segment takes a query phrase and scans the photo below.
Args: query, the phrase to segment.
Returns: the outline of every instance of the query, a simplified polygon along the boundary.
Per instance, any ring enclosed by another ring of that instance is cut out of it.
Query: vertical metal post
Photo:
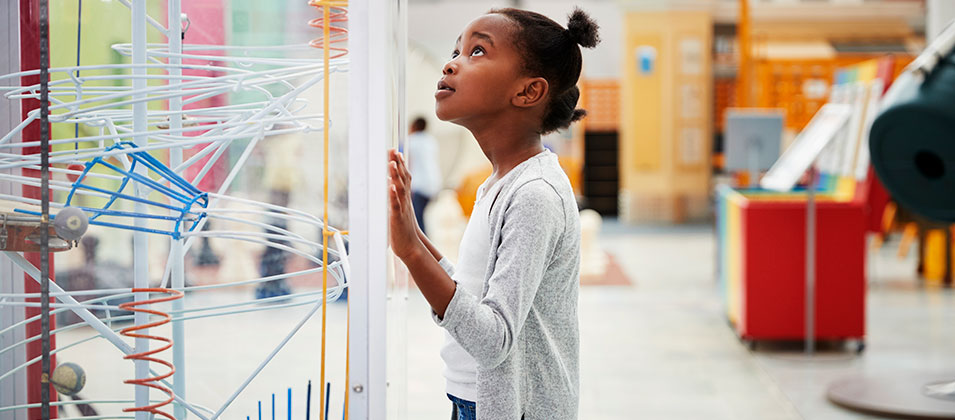
[[[41,68],[40,51],[40,0],[19,0],[19,21],[20,71],[35,70]],[[37,404],[41,402],[41,387],[38,383],[42,376],[42,364],[33,363],[25,370],[27,403]],[[30,114],[40,108],[40,100],[26,98],[21,101],[21,120],[28,118]],[[27,126],[22,132],[20,138],[34,140],[41,137],[41,121],[36,121]],[[26,361],[41,356],[43,347],[41,341],[34,341],[26,344],[25,349]],[[41,286],[33,279],[28,276],[23,276],[23,291],[27,293],[39,293]],[[40,187],[25,185],[21,187],[23,196],[27,198],[40,199]],[[26,324],[25,337],[34,337],[42,334],[39,321]],[[41,83],[39,75],[22,77],[21,82],[25,87]],[[22,168],[22,176],[38,178],[42,175],[38,169]],[[22,148],[22,154],[26,156],[41,153],[43,148],[36,146]],[[41,264],[39,253],[26,253],[25,256],[35,267]],[[41,407],[28,408],[27,417],[31,419],[41,418]],[[24,308],[24,316],[29,319],[41,314],[40,308]],[[56,346],[56,338],[55,334],[47,341],[52,351]],[[56,405],[49,409],[51,417],[56,417],[57,413]],[[55,264],[49,260],[49,270],[53,273]],[[56,362],[56,358],[53,354],[49,360],[53,366]],[[50,323],[55,325],[55,316],[50,314]],[[55,392],[50,399],[56,400]],[[37,302],[36,298],[27,301]],[[48,46],[48,35],[46,41]]]
[[[181,320],[185,297],[172,301],[172,313],[173,365],[177,368],[172,379],[174,394],[184,399],[186,395],[185,334],[185,325]],[[169,58],[169,86],[181,85],[181,67],[182,61],[180,57],[184,35],[182,31],[181,8],[181,0],[168,0],[168,9],[167,36],[169,52],[173,55]],[[182,239],[170,238],[171,285],[173,289],[182,291],[184,287],[184,244]],[[170,129],[174,131],[182,128],[182,115],[178,113],[182,108],[182,98],[177,95],[169,99],[170,123]],[[177,167],[183,162],[183,152],[181,147],[172,147],[170,151],[170,167]],[[185,420],[188,414],[184,406],[176,401],[174,405],[174,417],[178,420]]]
[[[50,138],[49,115],[49,64],[50,60],[48,0],[39,0],[40,69],[40,124],[41,185],[40,189],[41,205],[40,238],[41,322],[41,376],[40,380],[41,392],[41,419],[46,420],[51,419],[50,404],[51,395],[49,381],[51,370],[51,361],[49,287],[50,276],[49,231],[50,210],[49,171],[49,145]]]
[[[144,77],[147,72],[145,67],[146,61],[146,0],[133,0],[131,10],[132,52],[133,75],[132,88],[140,91],[148,86]],[[134,276],[134,288],[149,288],[148,251],[148,238],[145,233],[137,231],[133,234]],[[138,146],[145,146],[149,139],[145,134],[147,127],[147,103],[137,101],[133,106],[133,119],[134,143]],[[135,391],[135,403],[138,408],[149,405],[149,387],[137,385]],[[149,366],[147,360],[135,360],[135,378],[142,379],[149,377]],[[149,340],[144,338],[135,338],[135,353],[141,353],[149,350]],[[148,313],[136,312],[134,318],[135,325],[142,325],[148,323]],[[141,197],[149,193],[140,183],[135,183],[135,195]],[[136,420],[149,420],[150,413],[143,411],[137,411],[135,415]],[[136,202],[134,211],[145,214],[148,210],[145,204]],[[136,218],[134,225],[139,228],[147,227],[146,218]],[[148,300],[148,293],[134,293],[134,300],[139,301]],[[139,164],[134,171],[146,176],[146,168]],[[134,100],[144,99],[146,94],[138,93],[133,95]],[[148,335],[148,330],[140,330],[140,334]]]
[[[350,3],[349,39],[351,63],[349,73],[349,190],[350,250],[352,277],[349,281],[350,325],[348,404],[349,418],[354,420],[385,419],[386,369],[385,332],[387,227],[386,148],[393,138],[393,116],[389,111],[390,104],[388,78],[392,71],[388,42],[392,25],[389,0],[370,0]]]
[[[748,155],[749,177],[749,189],[757,189],[759,185],[759,175],[760,171],[759,164],[759,159],[761,152],[761,144],[758,138],[749,138],[747,151]]]
[[[815,312],[816,252],[816,206],[815,193],[817,178],[817,172],[813,164],[808,171],[806,218],[805,295],[805,351],[808,356],[813,356],[815,349]]]

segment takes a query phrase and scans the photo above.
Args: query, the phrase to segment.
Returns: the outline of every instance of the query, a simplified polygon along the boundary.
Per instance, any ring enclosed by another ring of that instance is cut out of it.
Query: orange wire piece
[[[143,306],[166,302],[182,298],[184,294],[180,291],[164,288],[133,288],[132,293],[161,293],[171,295],[167,297],[150,299],[120,304],[120,308],[135,312],[140,312],[161,317],[161,319],[145,324],[128,327],[120,331],[121,335],[134,338],[143,338],[168,343],[158,348],[139,353],[127,355],[123,359],[132,360],[142,360],[163,365],[171,369],[167,374],[148,378],[126,380],[124,383],[129,384],[145,386],[164,392],[170,397],[166,400],[156,404],[139,407],[127,408],[122,411],[127,412],[134,412],[143,411],[162,416],[175,420],[173,416],[158,409],[174,401],[173,391],[157,383],[175,374],[175,368],[172,363],[151,356],[169,349],[173,346],[173,339],[137,333],[137,331],[161,326],[171,321],[171,316],[167,313],[152,309],[139,308]]]
[[[326,36],[329,40],[329,49],[335,52],[330,57],[331,59],[340,58],[348,53],[348,49],[343,46],[334,46],[332,45],[346,43],[348,39],[348,31],[344,26],[348,21],[348,12],[346,8],[347,2],[339,1],[310,0],[309,5],[321,9],[325,7],[329,8],[328,20],[330,24],[327,25],[329,35],[324,35],[325,23],[325,15],[309,20],[308,25],[323,30],[323,35],[309,42],[310,46],[316,48],[324,48]]]

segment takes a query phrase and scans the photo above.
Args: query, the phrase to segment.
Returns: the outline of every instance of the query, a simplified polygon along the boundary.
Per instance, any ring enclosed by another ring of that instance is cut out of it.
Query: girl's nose
[[[446,75],[450,75],[455,73],[456,69],[455,59],[452,59],[445,64],[442,71],[442,74]]]

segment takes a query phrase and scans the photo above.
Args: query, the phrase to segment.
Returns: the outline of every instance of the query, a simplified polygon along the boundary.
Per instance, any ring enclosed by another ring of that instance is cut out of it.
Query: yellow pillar
[[[623,63],[621,79],[620,176],[621,182],[620,205],[621,219],[628,222],[678,222],[706,217],[710,192],[712,121],[712,76],[711,63],[712,19],[709,12],[665,10],[632,12],[625,15]]]

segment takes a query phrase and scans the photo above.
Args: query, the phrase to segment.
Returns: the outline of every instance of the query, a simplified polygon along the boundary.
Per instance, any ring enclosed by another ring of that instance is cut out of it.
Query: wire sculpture
[[[137,387],[150,387],[166,393],[169,398],[155,403],[138,399],[81,401],[85,404],[121,404],[124,412],[142,412],[174,418],[160,408],[173,402],[202,420],[218,419],[249,384],[317,311],[324,308],[342,295],[347,287],[347,232],[328,225],[327,182],[323,217],[286,207],[227,194],[256,147],[267,137],[286,134],[324,132],[326,168],[328,156],[328,76],[347,71],[347,2],[311,2],[332,11],[307,23],[326,34],[308,44],[258,47],[211,45],[173,45],[177,25],[164,26],[147,15],[138,25],[155,27],[171,41],[166,44],[135,42],[110,47],[124,57],[144,54],[146,63],[76,65],[49,69],[49,123],[76,125],[72,137],[49,140],[53,150],[46,153],[22,153],[23,148],[39,146],[41,142],[23,136],[24,129],[41,120],[40,110],[30,111],[22,121],[0,137],[0,184],[39,187],[40,179],[14,171],[48,169],[51,209],[77,208],[88,216],[89,225],[167,237],[182,248],[181,254],[170,253],[158,287],[128,287],[68,291],[50,281],[50,315],[71,311],[84,322],[52,328],[51,336],[89,325],[95,333],[72,343],[61,343],[49,353],[57,354],[93,340],[106,339],[125,354],[127,360],[148,362],[150,374],[125,381]],[[306,306],[310,309],[232,393],[215,407],[204,406],[182,394],[171,380],[182,355],[174,355],[171,363],[156,354],[176,348],[173,338],[140,332],[172,321],[176,322]],[[216,238],[256,244],[301,257],[313,267],[222,284],[174,286],[171,281],[196,238]],[[323,275],[323,288],[267,298],[242,300],[223,304],[188,306],[187,293],[245,286],[318,273]],[[40,74],[40,69],[0,75],[0,93],[9,101],[40,100],[40,84],[21,84],[22,79]],[[40,200],[0,193],[0,202],[14,209],[12,213],[0,213],[2,221],[38,220]],[[205,192],[198,187],[232,147],[240,148],[219,189]],[[0,307],[34,307],[38,293],[0,293]],[[306,113],[307,102],[301,94],[325,81],[323,113]],[[39,282],[40,271],[19,253],[0,246],[3,256]],[[295,53],[306,57],[312,46],[336,52],[323,58],[272,58],[274,53]],[[210,105],[206,100],[239,92],[253,98],[243,103]],[[190,149],[196,152],[180,163],[158,159],[160,152]],[[165,344],[145,351],[136,351],[123,337],[143,338]],[[40,315],[0,327],[0,336],[12,336]],[[0,355],[19,351],[41,337],[30,336],[0,349]],[[0,374],[0,383],[40,360],[33,358]],[[289,227],[293,223],[322,233],[319,242]],[[125,327],[115,325],[137,319],[129,311],[149,314],[150,321]],[[230,230],[204,229],[211,220],[242,227]],[[0,407],[0,413],[30,408],[28,404]],[[186,305],[167,309],[157,304],[177,301]],[[59,401],[54,406],[81,404],[76,401]],[[156,365],[166,366],[166,373],[156,373]],[[277,220],[282,223],[265,223],[262,219]],[[206,64],[180,64],[186,61]]]

